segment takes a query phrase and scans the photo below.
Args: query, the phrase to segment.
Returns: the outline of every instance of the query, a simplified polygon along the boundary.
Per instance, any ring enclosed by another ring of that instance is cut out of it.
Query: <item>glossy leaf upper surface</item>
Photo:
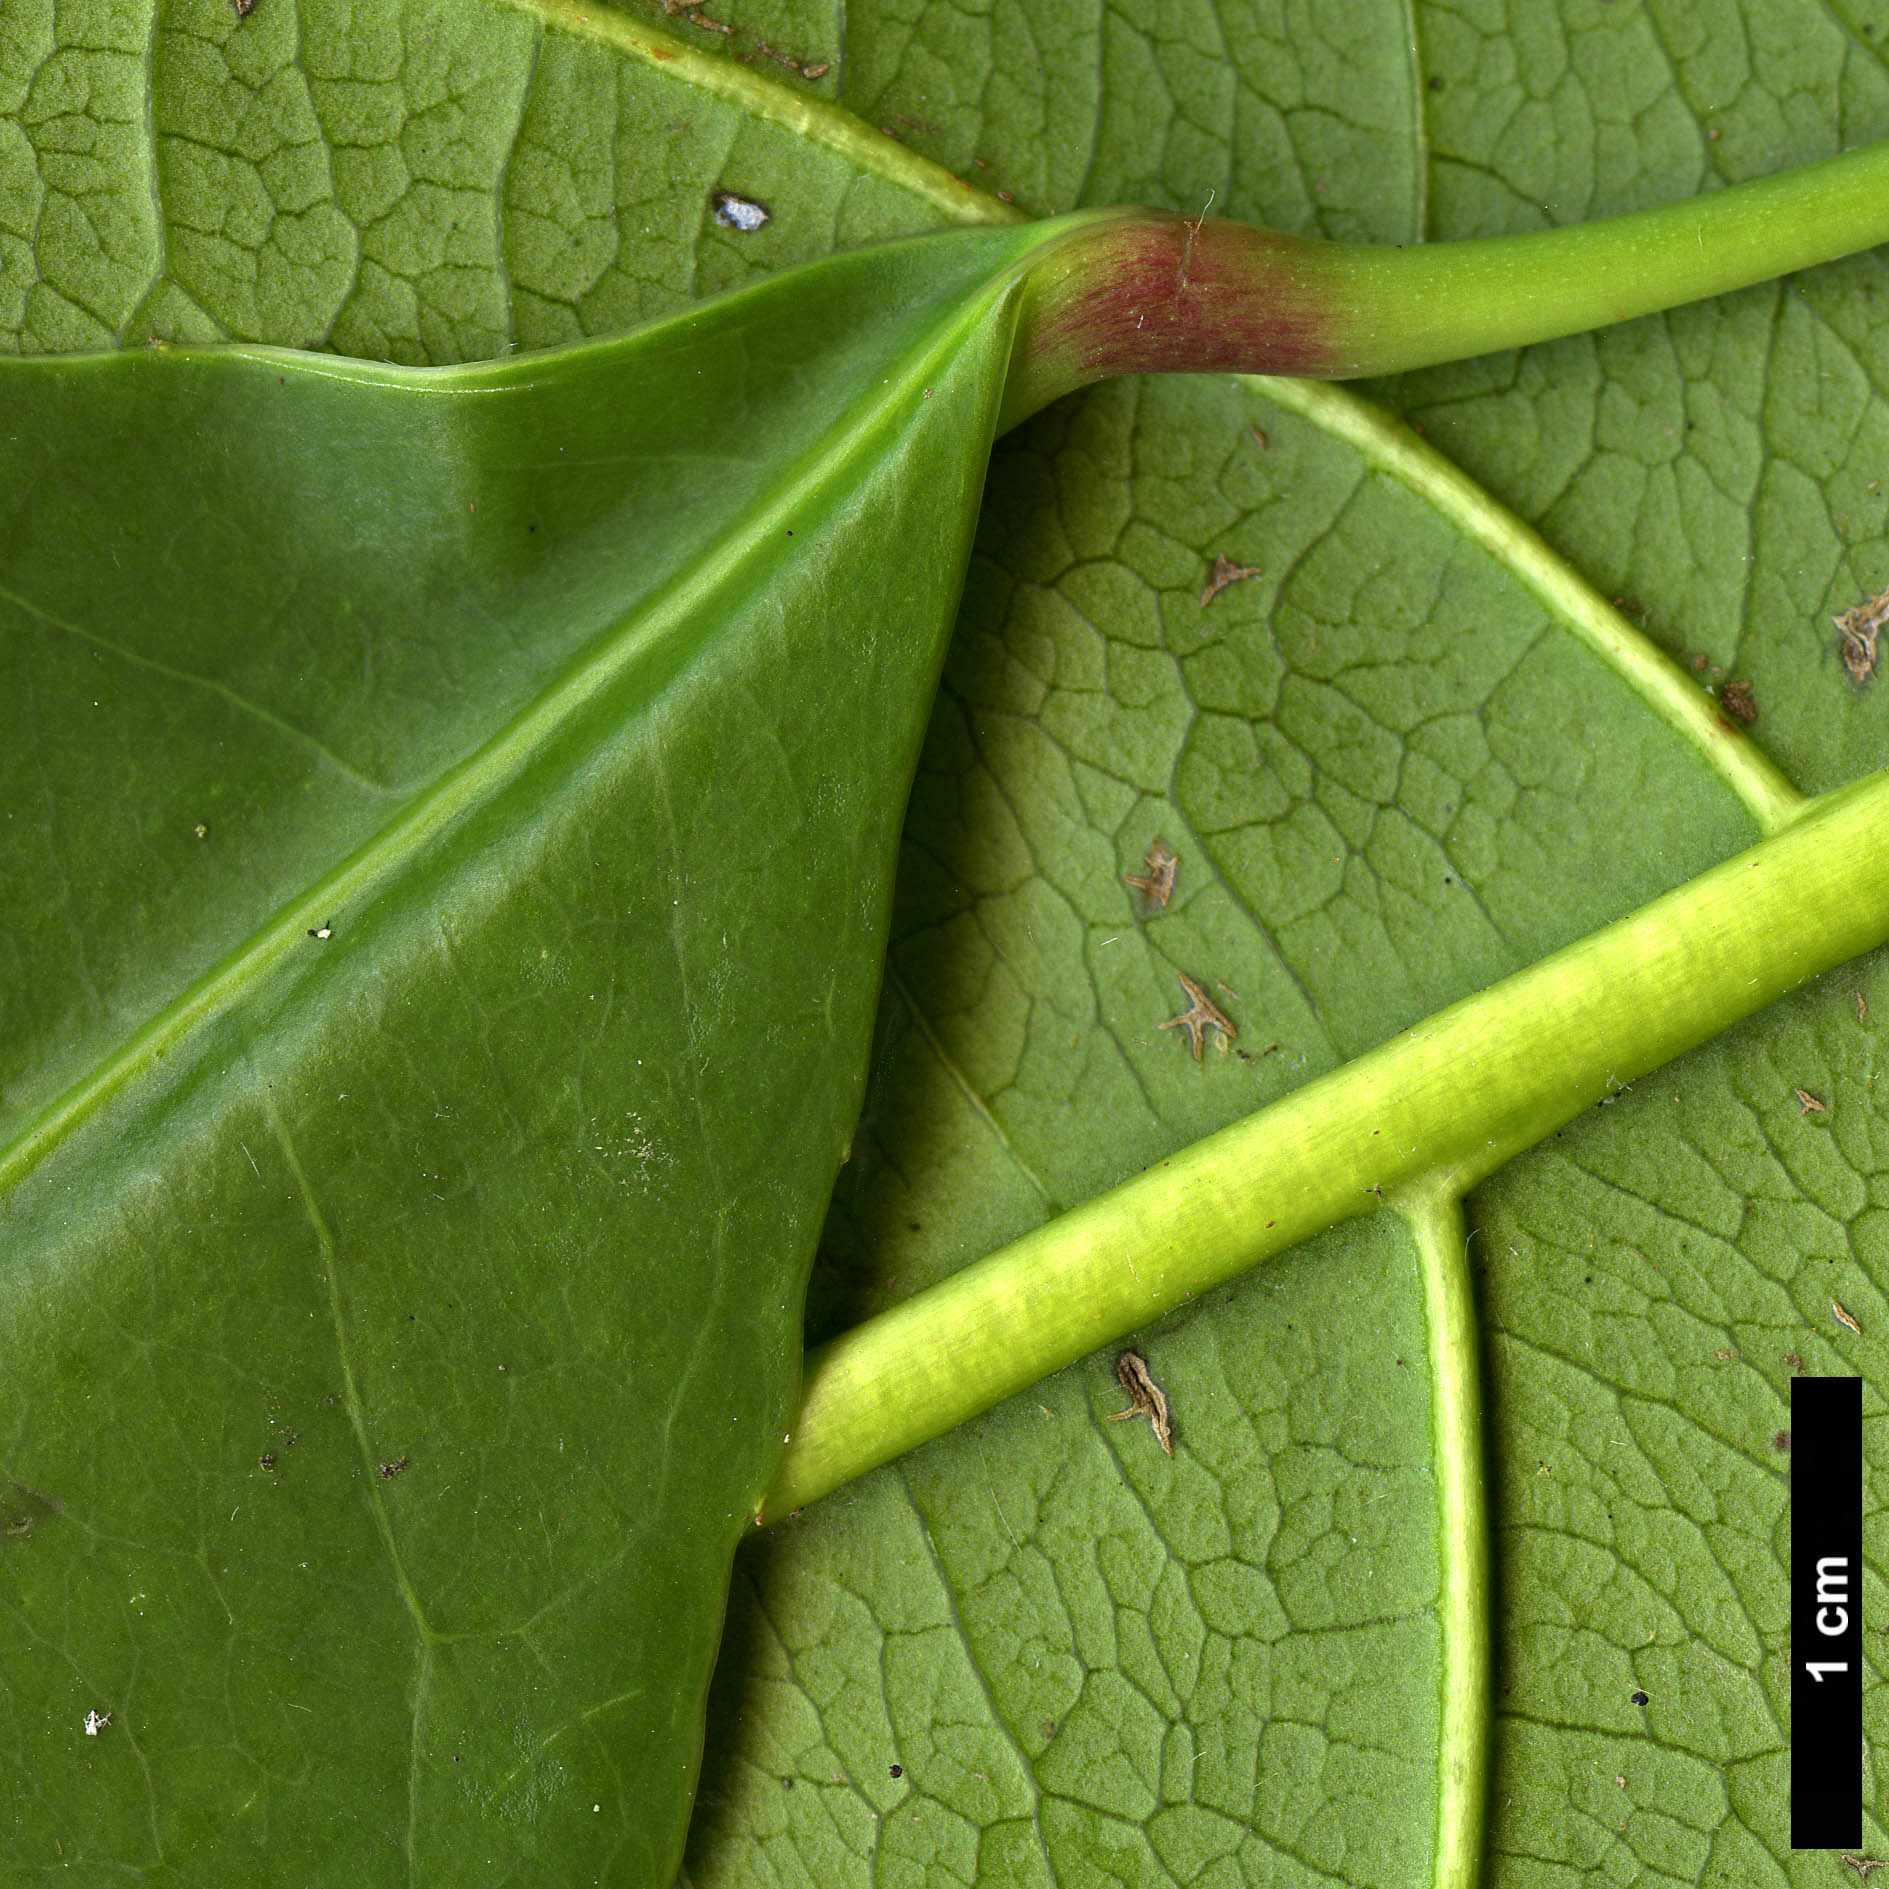
[[[791,1418],[804,1270],[857,1106],[885,931],[896,826],[952,613],[1008,346],[1007,291],[987,286],[1022,238],[975,235],[833,265],[614,343],[438,375],[259,353],[147,352],[7,367],[4,644],[8,669],[6,1053],[4,1665],[20,1797],[7,1842],[18,1871],[68,1855],[179,1881],[666,1879],[679,1855],[730,1556]]]

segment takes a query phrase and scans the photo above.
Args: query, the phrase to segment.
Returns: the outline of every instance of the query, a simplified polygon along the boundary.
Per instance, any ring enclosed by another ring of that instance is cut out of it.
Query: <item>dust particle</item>
[[[713,193],[714,219],[719,226],[745,233],[754,233],[772,221],[772,212],[759,201],[745,198],[724,189]]]
[[[1238,1032],[1228,1017],[1215,1005],[1201,985],[1185,973],[1176,973],[1190,1001],[1190,1009],[1160,1024],[1161,1030],[1182,1029],[1189,1035],[1194,1060],[1201,1061],[1204,1034],[1209,1028],[1221,1032],[1218,1046],[1224,1053]]]
[[[1109,1413],[1108,1421],[1114,1422],[1147,1416],[1164,1452],[1171,1457],[1173,1453],[1170,1409],[1166,1395],[1154,1379],[1143,1356],[1132,1349],[1119,1355],[1116,1366],[1117,1380],[1132,1401],[1126,1410]]]
[[[1223,553],[1217,556],[1200,598],[1201,607],[1205,608],[1223,591],[1233,584],[1262,574],[1264,567],[1237,564]]]
[[[1858,689],[1865,687],[1874,676],[1878,657],[1878,640],[1889,619],[1889,589],[1885,589],[1874,598],[1835,617],[1833,621],[1838,633],[1839,654],[1851,682]]]
[[[1152,907],[1165,909],[1174,891],[1179,860],[1158,836],[1151,843],[1144,857],[1147,870],[1145,875],[1124,874],[1125,882],[1141,891]]]

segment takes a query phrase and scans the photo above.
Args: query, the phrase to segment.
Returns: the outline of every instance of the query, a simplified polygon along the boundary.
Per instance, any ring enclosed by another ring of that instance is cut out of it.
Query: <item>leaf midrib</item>
[[[535,20],[541,29],[602,45],[731,104],[756,120],[777,126],[909,192],[954,223],[990,226],[1025,222],[1028,216],[866,123],[847,108],[817,94],[800,92],[731,58],[694,45],[603,0],[589,10],[576,0],[495,0]]]
[[[940,360],[1017,290],[1018,270],[1001,269],[981,293],[945,312],[921,341],[907,346],[895,367],[776,479],[769,495],[705,543],[654,595],[601,636],[498,730],[414,797],[367,842],[287,904],[0,1144],[0,1193],[15,1185],[128,1085],[180,1046],[201,1024],[234,1008],[338,911],[358,910],[464,816],[498,797],[634,664],[656,655],[741,579],[750,561],[809,503],[823,503],[878,432],[917,405]],[[313,375],[450,395],[514,390],[519,361],[446,369],[407,369],[321,359],[274,349],[213,350],[217,360],[257,361]],[[651,325],[643,337],[696,318],[691,312]],[[571,353],[622,343],[581,343]]]

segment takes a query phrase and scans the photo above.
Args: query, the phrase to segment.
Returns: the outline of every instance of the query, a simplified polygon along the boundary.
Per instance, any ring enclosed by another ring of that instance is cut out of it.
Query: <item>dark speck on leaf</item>
[[[1787,1453],[1791,1450],[1792,1441],[1791,1432],[1787,1430],[1781,1430],[1773,1436],[1772,1441],[1774,1449],[1781,1453]]]
[[[903,1774],[903,1766],[895,1763],[890,1766],[890,1777],[895,1780],[901,1778]]]
[[[1637,1706],[1644,1706],[1648,1704],[1649,1698],[1647,1693],[1637,1689],[1630,1696],[1631,1702]]]

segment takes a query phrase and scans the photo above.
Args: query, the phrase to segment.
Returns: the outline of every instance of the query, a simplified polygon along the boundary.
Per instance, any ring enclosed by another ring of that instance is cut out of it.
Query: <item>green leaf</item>
[[[823,1338],[1470,989],[1639,896],[1740,837],[1730,800],[1517,596],[1517,577],[1465,551],[1357,454],[1235,394],[1167,386],[1102,391],[1001,447],[965,612],[914,805],[865,1149],[847,1169],[815,1287]],[[1382,1391],[1381,1329],[1414,1315],[1414,1266],[1396,1299],[1359,1267],[1354,1234],[1334,1235],[1143,1343],[1176,1404],[1178,1463],[1166,1464],[1142,1425],[1102,1426],[1123,1401],[1105,1355],[842,1495],[743,1556],[691,1874],[866,1882],[894,1840],[978,1881],[1430,1880],[1436,1802],[1348,1788],[1362,1767],[1413,1747],[1437,1653],[1359,1663],[1318,1617],[1295,1640],[1327,1684],[1277,1677],[1277,1607],[1318,1551],[1360,1584],[1391,1566],[1387,1544],[1351,1526],[1289,1536],[1266,1509],[1235,1555],[1197,1528],[1357,1410],[1362,1428]],[[1595,1872],[1806,1880],[1831,1862],[1788,1852],[1782,1453],[1791,1372],[1868,1368],[1828,1301],[1874,1294],[1878,969],[1828,983],[1521,1160],[1471,1203],[1478,1306],[1486,1334],[1499,1606],[1492,1852],[1497,1880],[1562,1883]],[[1387,391],[1709,683],[1754,676],[1759,738],[1805,787],[1830,787],[1882,762],[1884,701],[1843,679],[1828,619],[1881,585],[1879,262],[1867,260],[1618,332],[1423,375]],[[1505,36],[1423,8],[1420,30],[1431,235],[1480,233],[1641,204],[1693,186],[1707,150],[1731,176],[1826,151],[1834,101],[1848,138],[1883,128],[1881,66],[1858,40],[1807,10],[1727,11],[1670,54],[1650,10],[1564,12]],[[1240,1045],[1306,1067],[1193,1067],[1152,1025],[1184,1006],[1172,971],[1218,964],[1243,996]],[[1048,1765],[1039,1726],[1113,1713],[1192,1769],[1141,1762],[1142,1792],[1085,1789]],[[1184,854],[1175,907],[1149,918],[1117,882],[1157,832]],[[876,1709],[914,1753],[896,1808],[850,1730]],[[895,1650],[929,1618],[961,1662],[957,1688],[905,1680]],[[1256,1596],[1241,1617],[1196,1623],[1229,1557]],[[1218,552],[1267,572],[1197,607]],[[1843,1095],[1843,1132],[1802,1114],[1798,1083]],[[1290,199],[1244,196],[1235,155],[1234,210],[1291,224]],[[1019,1745],[1000,1804],[978,1798],[994,1750]],[[1018,1650],[1056,1649],[1053,1682],[1020,1679]],[[1359,38],[1395,46],[1398,20],[1357,8]],[[1218,1479],[1231,1440],[1256,1435],[1266,1456]],[[1392,1486],[1368,1459],[1350,1482],[1360,1504]],[[1086,1478],[1156,1496],[1104,1509]],[[1383,166],[1302,178],[1357,191]],[[1277,1384],[1279,1355],[1306,1358],[1295,1391]],[[1266,1764],[1261,1732],[1304,1742]],[[1504,153],[1487,136],[1535,114]],[[1599,166],[1581,115],[1608,128]],[[1780,99],[1805,128],[1779,138]]]
[[[1205,3],[1102,15],[1030,0],[978,12],[757,1],[731,38],[687,15],[218,0],[9,14],[0,79],[0,301],[30,352],[149,336],[322,344],[399,361],[447,361],[608,333],[847,245],[996,215],[936,160],[1047,211],[1147,199],[1321,234],[1407,241],[1555,225],[1825,155],[1889,125],[1867,28],[1792,1],[1672,11],[1566,2],[1513,20],[1383,0],[1260,15]],[[21,1436],[163,1511],[161,1575],[123,1579],[137,1536],[76,1526],[70,1490],[17,1472],[1,1580],[56,1543],[30,1650],[6,1652],[11,1736],[35,1842],[182,1878],[395,1879],[415,1802],[414,1668],[377,1668],[363,1642],[415,1644],[387,1548],[417,1542],[452,1594],[549,1588],[556,1554],[594,1569],[649,1515],[623,1494],[656,1442],[611,1294],[628,1143],[582,1143],[647,1037],[686,1044],[675,1005],[636,994],[630,920],[682,878],[689,816],[641,843],[628,773],[584,772],[582,732],[541,829],[495,816],[326,943],[238,975],[215,1069],[201,1057],[138,1106],[216,1101],[119,1163],[109,1290],[67,1260],[7,1284],[30,1309]],[[1045,415],[1001,450],[900,866],[892,961],[863,1130],[813,1276],[816,1337],[1224,1123],[1735,850],[1750,816],[1724,778],[1574,637],[1566,613],[1340,422],[1207,382],[1106,390]],[[1437,1484],[1437,1345],[1419,1268],[1439,1240],[1434,1214],[1337,1230],[1143,1342],[1175,1404],[1176,1458],[1123,1403],[1110,1356],[1065,1373],[740,1557],[689,1872],[696,1881],[1434,1881],[1449,1866],[1438,1752],[1467,1748],[1440,1701],[1461,1544]],[[1560,1137],[1471,1201],[1500,1607],[1492,1846],[1504,1880],[1803,1875],[1782,1837],[1784,1458],[1773,1446],[1792,1360],[1867,1360],[1828,1315],[1837,1297],[1873,1331],[1878,971],[1831,981]],[[83,648],[9,605],[38,676],[9,739],[31,902],[6,941],[29,1006],[7,1005],[10,1111],[42,1108],[603,647],[645,582],[572,523],[544,565],[480,564],[470,487],[492,464],[423,462],[418,492],[352,509],[361,428],[310,502],[265,472],[263,403],[223,461],[191,412],[111,524],[161,520],[208,461],[224,539],[201,629],[224,638],[226,697]],[[1880,495],[1880,268],[1873,263],[1379,390],[1680,658],[1750,678],[1761,740],[1806,789],[1879,764],[1885,711],[1844,681],[1826,621],[1889,576]],[[591,1785],[604,1735],[558,1729],[636,1679],[635,1652],[577,1629],[485,1675],[490,1618],[440,1644],[427,1696],[464,1713],[483,1770],[461,1793],[453,1875],[635,1878],[624,1829],[679,1830],[679,1775]],[[256,1469],[274,1383],[339,1394],[334,1302],[267,1103],[322,1189],[371,1413],[493,1426],[426,1516],[402,1517],[425,1458],[380,1484],[376,1436],[301,1427],[274,1489]],[[584,1406],[591,1532],[533,1550],[515,1524],[553,1509],[549,1403],[480,1410],[480,1345],[519,1332],[514,1355]],[[846,1111],[804,1148],[738,1144],[782,1179],[696,1204],[756,1212],[775,1252],[821,1196]],[[1175,972],[1219,977],[1253,1061],[1195,1064],[1161,1023],[1182,1007]],[[311,585],[359,584],[361,538],[393,543],[402,636],[325,617]],[[678,1497],[710,1525],[765,1473],[697,1425]],[[690,764],[742,814],[779,800],[715,727]],[[249,1558],[219,1550],[240,1471],[291,1518]],[[84,519],[110,636],[155,611]],[[1179,893],[1149,913],[1120,878],[1160,832],[1182,853]],[[103,1678],[179,1702],[155,1742],[137,1703],[79,1742]],[[813,935],[800,975],[837,963],[830,888],[781,877]],[[703,1348],[711,1397],[768,1413],[783,1386]],[[139,1269],[159,1226],[184,1227],[217,1284],[188,1300],[177,1265]],[[738,893],[678,884],[707,966]],[[806,701],[806,766],[843,760],[833,688]],[[687,1728],[713,1623],[666,1646]],[[59,1378],[61,1334],[40,1297],[64,1289],[93,1379]],[[442,944],[429,872],[488,894]],[[276,1032],[276,1017],[320,998],[339,1046]],[[949,566],[948,520],[914,504],[914,556]],[[537,1233],[512,1166],[537,1168],[563,1241]],[[729,413],[719,475],[774,464]],[[341,1780],[342,1816],[294,1819],[303,1779]],[[893,584],[908,541],[862,533],[870,582]],[[745,1307],[757,1352],[790,1350],[776,1301]],[[714,224],[712,192],[765,202],[752,235]],[[429,494],[455,527],[412,547],[407,500]],[[759,1063],[725,1033],[718,1083],[742,1094]],[[1266,567],[1199,605],[1213,556]],[[546,472],[537,452],[499,454],[527,505]],[[604,1027],[561,1020],[595,966]],[[109,482],[112,458],[76,435],[71,464]],[[875,703],[856,724],[889,755],[900,737]],[[326,1499],[292,1483],[319,1434]],[[486,579],[535,617],[488,623]],[[547,946],[571,967],[562,993],[532,981]],[[294,1561],[340,1570],[313,1605]]]
[[[974,234],[830,263],[617,342],[440,375],[251,350],[16,363],[7,376],[5,619],[8,903],[5,1247],[8,1535],[0,1644],[22,1790],[8,1836],[14,1870],[41,1871],[62,1853],[195,1880],[271,1879],[288,1851],[329,1881],[585,1870],[664,1881],[678,1860],[731,1551],[768,1477],[792,1408],[799,1311],[814,1232],[858,1106],[898,820],[951,616],[1009,345],[1003,266],[1033,235]]]

